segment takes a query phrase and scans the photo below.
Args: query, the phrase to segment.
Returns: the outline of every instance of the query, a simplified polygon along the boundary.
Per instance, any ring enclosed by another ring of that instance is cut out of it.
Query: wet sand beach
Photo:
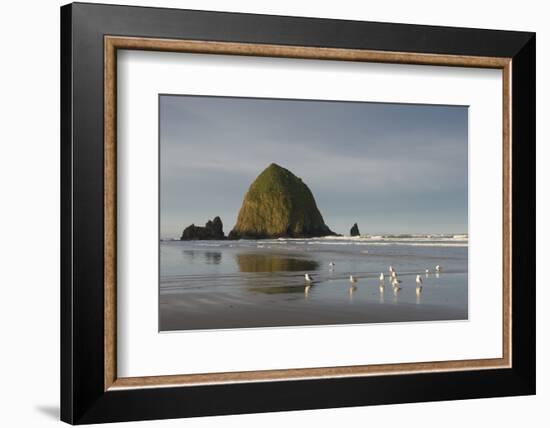
[[[468,320],[467,238],[448,236],[407,237],[336,238],[241,241],[173,241],[161,242],[160,249],[161,268],[159,302],[159,331],[185,330],[299,326],[457,320]],[[388,276],[388,265],[394,266],[402,283],[400,291],[394,292],[387,277],[384,282],[383,292],[380,291],[380,271]],[[415,278],[420,273],[423,281],[422,292],[417,296]],[[313,275],[313,282],[309,283],[304,280],[304,273]],[[358,279],[354,285],[348,281],[351,273]],[[437,274],[434,267],[438,264],[442,266],[442,272]],[[329,265],[330,261],[336,264],[332,270]]]

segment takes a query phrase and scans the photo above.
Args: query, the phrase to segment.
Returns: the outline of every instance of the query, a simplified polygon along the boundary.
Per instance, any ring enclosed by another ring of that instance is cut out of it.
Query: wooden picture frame
[[[522,281],[518,272],[535,271],[535,34],[529,33],[239,14],[84,4],[73,4],[61,7],[62,197],[61,390],[62,420],[73,424],[240,413],[528,394],[535,393],[535,284]],[[123,378],[116,376],[116,57],[117,49],[129,49],[194,53],[453,66],[502,69],[503,79],[503,289],[502,358],[376,365]]]

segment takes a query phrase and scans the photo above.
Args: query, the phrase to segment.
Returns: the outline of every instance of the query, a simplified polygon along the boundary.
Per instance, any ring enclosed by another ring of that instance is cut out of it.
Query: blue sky
[[[362,233],[458,233],[467,231],[468,147],[468,108],[463,106],[446,106],[239,98],[160,95],[160,190],[161,238],[176,237],[191,223],[202,225],[209,219],[220,215],[226,235],[234,225],[244,194],[257,175],[273,161],[290,170],[309,186],[327,225],[336,232],[346,234],[356,221]]]

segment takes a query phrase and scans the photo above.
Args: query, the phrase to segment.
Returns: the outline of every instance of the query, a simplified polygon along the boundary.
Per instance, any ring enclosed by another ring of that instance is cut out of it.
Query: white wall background
[[[0,175],[1,191],[0,228],[0,420],[3,427],[40,427],[58,425],[59,389],[59,68],[59,6],[64,3],[57,0],[30,0],[23,2],[4,2],[0,9],[0,27],[2,44],[0,74]],[[120,1],[127,4],[379,21],[537,31],[537,86],[538,195],[537,214],[539,279],[543,264],[550,256],[546,241],[550,239],[548,224],[542,220],[550,217],[549,193],[545,185],[550,179],[550,170],[544,167],[550,160],[548,116],[549,74],[550,30],[545,2],[533,0],[513,1],[492,1],[464,0],[453,4],[432,0],[389,0],[385,2],[272,0],[263,2],[240,0],[172,0]],[[546,284],[539,280],[537,310],[538,370],[538,396],[324,410],[148,422],[138,423],[142,426],[172,427],[222,427],[339,426],[393,426],[405,424],[409,427],[457,427],[490,425],[499,427],[542,426],[549,422],[545,407],[550,401],[550,369],[548,365],[550,346],[550,316],[542,305],[550,296]]]

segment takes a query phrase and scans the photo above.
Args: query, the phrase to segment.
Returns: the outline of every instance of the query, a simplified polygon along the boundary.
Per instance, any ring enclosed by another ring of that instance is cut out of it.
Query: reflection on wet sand
[[[186,262],[194,262],[197,256],[202,255],[206,264],[221,264],[222,260],[222,253],[219,251],[207,251],[187,250],[183,250],[182,253]]]
[[[357,289],[357,286],[353,285],[351,286],[350,286],[348,290],[349,298],[350,303],[353,302],[354,294]]]
[[[467,319],[467,254],[464,248],[427,249],[422,246],[407,248],[388,246],[379,254],[372,250],[366,258],[360,246],[349,244],[304,243],[301,248],[293,242],[276,246],[237,241],[233,242],[170,242],[161,244],[160,330],[166,330],[284,326]],[[386,276],[379,282],[380,275],[390,264],[399,270],[401,283],[395,288]],[[432,262],[434,252],[439,260],[446,260],[444,274],[431,269],[426,276],[425,265]],[[421,275],[423,288],[421,293],[416,294],[415,279]]]
[[[251,286],[247,287],[248,291],[257,292],[265,294],[282,294],[301,293],[303,290],[302,286],[283,285],[279,286],[271,286],[260,285],[256,286]],[[309,286],[308,293],[311,287]]]
[[[246,254],[237,254],[236,256],[238,267],[240,272],[280,272],[313,271],[319,269],[319,263],[313,260],[303,258],[291,257],[285,255],[269,254],[250,253]]]
[[[221,252],[215,251],[207,251],[203,253],[207,264],[220,264],[222,259],[222,255]]]
[[[313,271],[319,268],[319,263],[313,260],[303,258],[289,257],[285,255],[249,253],[235,255],[237,263],[240,272],[249,273],[293,272],[309,271]],[[304,293],[307,297],[310,291],[312,284],[305,284],[305,290],[300,276],[299,284],[291,284],[298,279],[291,276],[286,278],[286,280],[281,279],[281,284],[273,285],[271,281],[269,286],[258,282],[257,278],[245,277],[243,282],[246,282],[248,291],[271,294]]]
[[[186,261],[191,262],[195,259],[196,253],[196,251],[194,250],[183,250],[182,253]]]

